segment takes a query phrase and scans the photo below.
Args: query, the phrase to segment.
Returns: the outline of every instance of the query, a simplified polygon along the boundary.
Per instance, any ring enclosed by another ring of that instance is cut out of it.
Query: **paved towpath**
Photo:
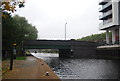
[[[51,80],[52,81],[52,79],[57,79],[56,80],[56,81],[60,81],[59,77],[55,74],[52,70],[43,60],[35,58],[36,57],[30,56],[25,60],[14,60],[14,66],[13,70],[8,72],[3,75],[2,79],[51,79]],[[46,76],[46,72],[49,72],[49,76]]]

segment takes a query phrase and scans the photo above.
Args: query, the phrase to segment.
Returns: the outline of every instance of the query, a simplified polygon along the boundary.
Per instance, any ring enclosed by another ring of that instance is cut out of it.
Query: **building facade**
[[[106,30],[106,43],[109,44],[120,44],[120,1],[118,0],[103,0],[99,2],[100,7],[99,10],[100,14],[99,19],[101,22],[99,25],[99,29],[102,30]],[[109,36],[109,32],[112,32],[112,37]]]

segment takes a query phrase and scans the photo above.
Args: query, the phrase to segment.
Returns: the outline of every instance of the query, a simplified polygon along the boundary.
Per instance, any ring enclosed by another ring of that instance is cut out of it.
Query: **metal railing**
[[[99,16],[99,19],[103,18],[111,14],[112,14],[112,10],[111,10],[107,12],[102,14],[102,15]]]
[[[110,20],[103,21],[103,22],[99,24],[100,27],[104,25],[112,22],[112,19],[108,19]]]
[[[112,5],[112,1],[111,3],[110,1],[104,5],[102,5],[99,9],[99,11],[101,11],[105,9],[111,5]]]
[[[108,1],[104,0],[99,0],[99,4],[107,4],[105,3],[109,1],[107,0]]]

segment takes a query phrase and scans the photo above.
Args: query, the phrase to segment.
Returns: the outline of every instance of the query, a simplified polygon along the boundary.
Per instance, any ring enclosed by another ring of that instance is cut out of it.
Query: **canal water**
[[[71,59],[73,58],[67,59],[60,59],[58,54],[48,53],[33,53],[31,54],[38,58],[42,59],[48,63],[48,64],[59,77],[61,79],[118,79],[118,62],[117,60],[113,60],[97,59]]]

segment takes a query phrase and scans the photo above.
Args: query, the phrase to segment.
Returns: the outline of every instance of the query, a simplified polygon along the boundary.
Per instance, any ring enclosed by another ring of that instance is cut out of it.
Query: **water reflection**
[[[47,62],[50,67],[52,67],[53,71],[62,79],[117,79],[118,77],[118,64],[117,60],[112,60],[96,59],[61,59],[57,56],[60,56],[57,54],[43,53],[41,54],[37,53],[32,55],[37,56],[35,57],[40,58]]]

